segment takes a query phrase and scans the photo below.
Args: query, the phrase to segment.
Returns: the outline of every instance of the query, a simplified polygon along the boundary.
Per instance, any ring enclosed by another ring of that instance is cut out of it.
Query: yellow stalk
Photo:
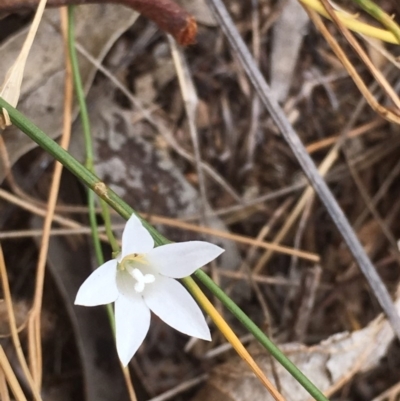
[[[276,401],[284,401],[283,397],[264,374],[230,327],[191,277],[187,277],[182,280],[197,301],[211,318],[220,331],[242,359],[247,363],[250,368],[274,398]]]
[[[350,14],[340,10],[336,10],[335,12],[342,23],[345,26],[351,30],[370,37],[376,38],[389,43],[399,44],[398,40],[393,33],[387,30],[378,28],[362,22],[358,20]],[[329,19],[331,19],[328,13],[324,7],[319,0],[298,0],[302,3],[308,6],[320,14]]]

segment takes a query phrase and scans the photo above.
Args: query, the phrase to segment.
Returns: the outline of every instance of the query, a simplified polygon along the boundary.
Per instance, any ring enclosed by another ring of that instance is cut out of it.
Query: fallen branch
[[[197,31],[197,25],[193,16],[192,16],[182,8],[171,0],[48,0],[47,5],[50,7],[59,7],[69,5],[78,5],[94,3],[100,4],[111,3],[124,5],[133,9],[156,23],[160,29],[172,35],[180,45],[194,44]],[[34,9],[39,5],[39,0],[0,0],[0,13],[9,13],[19,11],[25,9]]]

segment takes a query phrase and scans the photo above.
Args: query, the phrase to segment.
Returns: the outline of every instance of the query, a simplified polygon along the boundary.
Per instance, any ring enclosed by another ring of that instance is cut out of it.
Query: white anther
[[[155,276],[151,274],[146,274],[144,275],[138,268],[134,268],[131,273],[133,277],[137,282],[134,287],[137,292],[140,293],[144,291],[145,285],[151,283],[155,281]]]

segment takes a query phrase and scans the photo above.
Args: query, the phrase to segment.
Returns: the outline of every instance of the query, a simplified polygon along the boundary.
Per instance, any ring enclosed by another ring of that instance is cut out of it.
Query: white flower
[[[136,216],[132,215],[128,221],[123,232],[121,252],[118,257],[103,264],[90,275],[79,289],[75,302],[76,305],[91,306],[102,305],[115,302],[116,345],[119,357],[123,365],[127,365],[143,341],[149,329],[150,321],[150,310],[166,323],[177,330],[191,336],[207,340],[211,340],[210,332],[201,310],[188,292],[176,279],[188,276],[201,267],[218,257],[224,250],[216,245],[200,241],[194,241],[168,244],[154,248],[154,240]]]

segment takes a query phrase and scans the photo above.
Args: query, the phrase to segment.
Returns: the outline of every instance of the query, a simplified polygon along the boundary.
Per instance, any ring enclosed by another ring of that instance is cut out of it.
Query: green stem
[[[74,20],[74,6],[68,6],[68,44],[71,61],[72,73],[74,81],[74,87],[80,110],[80,117],[82,122],[85,144],[85,151],[86,155],[85,166],[89,171],[94,172],[93,163],[93,149],[91,137],[90,124],[80,72],[75,45]],[[104,259],[99,236],[95,208],[95,198],[93,192],[89,191],[88,194],[88,201],[89,217],[96,257],[99,264],[100,265],[104,263]]]
[[[68,43],[71,61],[74,83],[74,87],[79,105],[80,109],[80,116],[83,130],[85,145],[85,152],[86,156],[85,165],[87,169],[93,172],[94,171],[93,164],[93,148],[91,134],[90,123],[81,76],[80,73],[76,49],[75,50],[74,16],[74,6],[68,6]]]
[[[96,259],[99,266],[104,263],[104,258],[100,240],[98,229],[98,227],[95,210],[95,194],[89,190],[87,196],[88,205],[89,211],[89,219],[91,230],[92,235],[93,243],[95,250]]]
[[[4,99],[0,98],[0,109],[3,108],[7,110],[13,124],[19,128],[41,147],[61,163],[114,209],[118,213],[127,220],[135,211],[121,199],[92,173],[83,166],[66,151],[14,108],[7,103]],[[271,341],[231,299],[202,271],[199,270],[194,273],[198,279],[214,294],[218,297],[221,301],[259,342],[262,346],[266,348],[311,395],[318,401],[327,401],[327,398],[298,369]],[[171,243],[145,220],[141,219],[143,224],[153,237],[157,246],[169,243]]]
[[[80,110],[80,116],[82,123],[85,145],[85,152],[86,156],[85,165],[88,170],[93,173],[94,171],[93,156],[93,146],[92,142],[89,117],[79,67],[75,45],[74,20],[74,6],[68,6],[68,44],[74,83],[74,87]],[[97,220],[95,208],[95,192],[88,190],[87,200],[88,202],[89,218],[93,243],[97,262],[100,267],[104,262],[104,257],[99,236]],[[106,309],[107,313],[112,330],[115,336],[115,321],[113,309],[111,304],[107,304]]]
[[[101,199],[100,200],[101,208],[102,210],[102,214],[104,221],[107,236],[109,240],[110,244],[112,248],[113,254],[118,254],[120,250],[120,247],[113,233],[112,228],[111,216],[110,212],[109,207],[105,201]]]

